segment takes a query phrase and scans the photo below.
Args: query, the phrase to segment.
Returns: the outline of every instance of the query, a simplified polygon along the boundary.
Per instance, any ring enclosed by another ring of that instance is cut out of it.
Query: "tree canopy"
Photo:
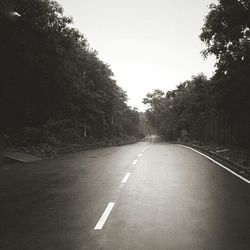
[[[217,69],[225,74],[234,70],[235,66],[249,64],[250,60],[250,2],[247,0],[221,0],[216,4],[210,4],[210,13],[206,16],[205,21],[200,38],[207,45],[207,49],[202,52],[205,56],[212,54],[216,56],[217,60]]]
[[[117,136],[118,137],[139,136],[139,112],[127,106],[127,95],[117,84],[113,77],[113,73],[110,66],[100,60],[96,51],[90,48],[86,38],[77,29],[73,28],[73,19],[64,15],[63,9],[56,1],[48,0],[2,0],[0,10],[0,29],[1,35],[0,39],[1,69],[0,102],[1,130],[8,134],[14,131],[22,131],[25,127],[48,128],[48,124],[58,124],[58,130],[64,126],[72,128],[73,124],[79,129],[80,134],[98,138]],[[67,126],[57,122],[70,120],[74,122],[66,122]]]
[[[169,139],[175,139],[183,137],[190,140],[198,140],[202,142],[235,146],[250,146],[250,100],[249,96],[250,90],[250,4],[248,0],[219,0],[217,4],[210,4],[210,10],[205,19],[200,38],[208,47],[202,52],[205,57],[212,55],[216,55],[216,72],[212,78],[208,79],[202,74],[193,77],[192,79],[179,84],[175,90],[165,93],[159,90],[147,95],[143,102],[150,104],[147,114],[152,124],[158,131]]]

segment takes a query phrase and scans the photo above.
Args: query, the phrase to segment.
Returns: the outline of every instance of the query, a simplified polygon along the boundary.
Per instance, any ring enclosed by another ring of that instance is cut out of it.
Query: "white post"
[[[84,120],[84,137],[87,137],[87,127],[86,120]]]

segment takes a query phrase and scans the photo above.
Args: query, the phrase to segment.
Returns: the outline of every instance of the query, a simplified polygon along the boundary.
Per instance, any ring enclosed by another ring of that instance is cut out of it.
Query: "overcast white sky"
[[[128,94],[130,105],[144,111],[145,107],[141,102],[147,93],[152,91],[157,88],[167,91],[174,89],[179,83],[191,78],[191,76],[202,72],[210,78],[214,69],[215,59],[211,58],[204,60],[200,53],[205,47],[201,42],[199,38],[205,15],[208,13],[208,5],[212,2],[218,2],[215,0],[57,0],[63,7],[66,15],[72,16],[74,20],[74,25],[87,39],[91,47],[99,52],[99,58],[110,65],[118,85],[122,87]]]

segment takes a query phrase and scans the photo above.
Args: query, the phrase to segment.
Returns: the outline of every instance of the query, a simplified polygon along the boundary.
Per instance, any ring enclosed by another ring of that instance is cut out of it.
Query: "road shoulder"
[[[250,181],[250,169],[229,159],[226,158],[212,150],[208,150],[200,146],[195,145],[188,143],[177,143],[180,145],[186,146],[198,151],[204,154],[213,159],[219,163],[224,165],[224,166],[232,171],[238,175],[241,176],[249,181]]]

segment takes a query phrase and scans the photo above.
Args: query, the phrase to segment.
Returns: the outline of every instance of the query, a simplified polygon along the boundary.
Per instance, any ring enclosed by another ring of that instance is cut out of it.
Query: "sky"
[[[214,71],[215,58],[211,57],[204,59],[200,53],[206,47],[199,39],[205,16],[209,10],[208,5],[217,0],[56,0],[63,6],[65,15],[73,17],[74,25],[88,40],[90,47],[98,51],[99,58],[110,66],[114,74],[114,78],[119,86],[123,88],[127,93],[129,99],[128,104],[133,107],[137,107],[140,111],[144,111],[147,107],[141,102],[148,92],[152,92],[156,89],[160,89],[164,91],[172,90],[181,82],[191,79],[192,76],[203,72],[207,77],[211,77]]]

